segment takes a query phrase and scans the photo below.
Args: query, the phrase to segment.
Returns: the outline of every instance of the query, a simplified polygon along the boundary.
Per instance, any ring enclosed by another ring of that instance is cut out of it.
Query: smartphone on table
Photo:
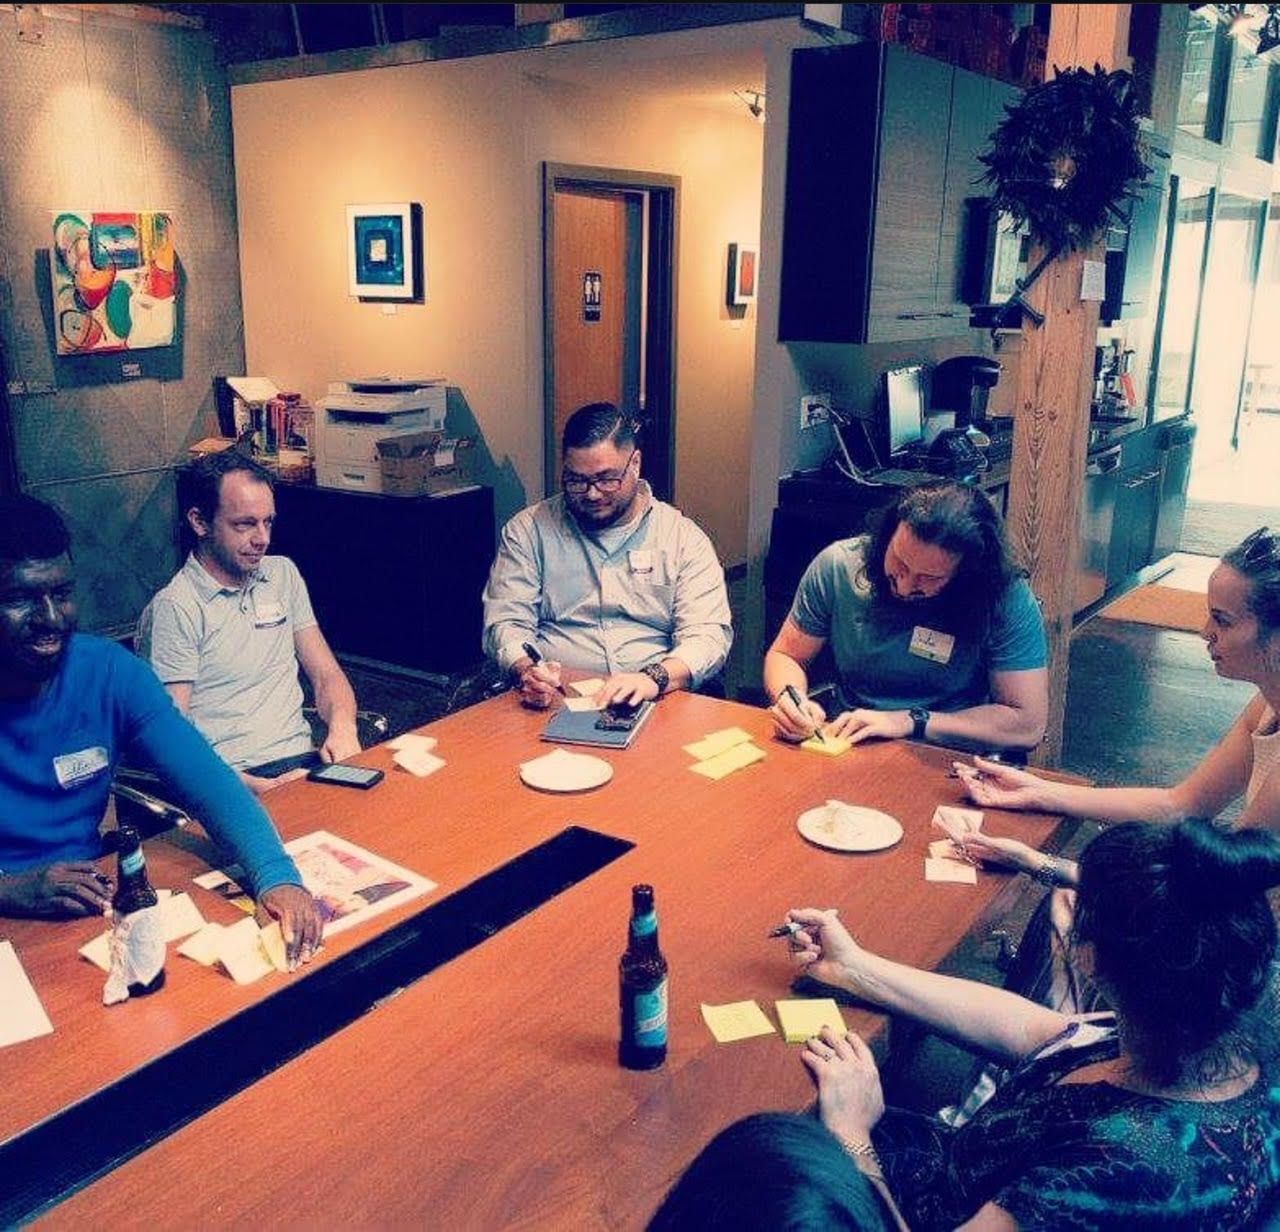
[[[309,771],[307,775],[308,780],[323,783],[365,789],[371,788],[384,778],[383,770],[339,763],[318,766]]]

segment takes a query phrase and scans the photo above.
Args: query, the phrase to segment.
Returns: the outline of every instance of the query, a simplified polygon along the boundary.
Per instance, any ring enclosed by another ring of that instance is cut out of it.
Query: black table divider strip
[[[8,1228],[43,1212],[354,1021],[383,1000],[487,939],[629,851],[634,843],[573,825],[316,971],[0,1145],[0,1227]]]

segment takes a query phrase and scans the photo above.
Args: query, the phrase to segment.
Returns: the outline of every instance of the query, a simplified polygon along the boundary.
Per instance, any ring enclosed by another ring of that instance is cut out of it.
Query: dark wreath
[[[1026,225],[1047,251],[1044,259],[1020,283],[1008,306],[1018,306],[1040,324],[1039,315],[1021,298],[1048,264],[1062,253],[1091,245],[1111,216],[1124,221],[1119,204],[1135,195],[1150,173],[1139,129],[1131,75],[1123,70],[1109,72],[1096,64],[1094,70],[1055,68],[1055,78],[1028,90],[1017,104],[1006,108],[1006,115],[992,135],[992,149],[979,157],[987,168],[983,181],[992,186],[992,209],[1011,216],[1016,225]]]

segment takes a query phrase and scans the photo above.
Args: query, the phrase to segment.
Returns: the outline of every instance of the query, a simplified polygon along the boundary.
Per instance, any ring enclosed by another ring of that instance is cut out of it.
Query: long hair
[[[815,1118],[793,1114],[763,1113],[744,1118],[721,1131],[688,1166],[649,1223],[647,1232],[683,1232],[687,1229],[719,1229],[729,1232],[765,1227],[773,1232],[824,1232],[829,1229],[886,1232],[890,1227],[874,1190],[832,1134]]]
[[[948,610],[959,629],[980,634],[988,628],[1010,582],[1024,573],[1014,563],[996,508],[980,489],[950,481],[905,490],[895,503],[874,515],[868,524],[870,538],[864,561],[864,574],[876,601],[891,601],[892,591],[883,565],[888,545],[899,526],[906,525],[918,539],[959,557],[958,570],[946,588]]]
[[[1268,989],[1277,944],[1276,925],[1265,892],[1280,881],[1280,839],[1267,830],[1224,831],[1209,821],[1193,820],[1173,826],[1140,822],[1122,823],[1103,832],[1082,853],[1072,941],[1092,945],[1095,977],[1120,1014],[1136,1062],[1145,1077],[1163,1085],[1208,1083],[1227,1075],[1235,1061],[1260,1055],[1259,1008]]]

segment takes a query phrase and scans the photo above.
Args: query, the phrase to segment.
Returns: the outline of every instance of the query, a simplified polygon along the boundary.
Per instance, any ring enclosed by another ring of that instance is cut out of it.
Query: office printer
[[[374,377],[330,384],[328,395],[317,402],[315,422],[315,465],[317,486],[378,493],[382,492],[382,470],[377,441],[425,431],[444,431],[447,400],[447,382],[438,378],[420,380]]]

